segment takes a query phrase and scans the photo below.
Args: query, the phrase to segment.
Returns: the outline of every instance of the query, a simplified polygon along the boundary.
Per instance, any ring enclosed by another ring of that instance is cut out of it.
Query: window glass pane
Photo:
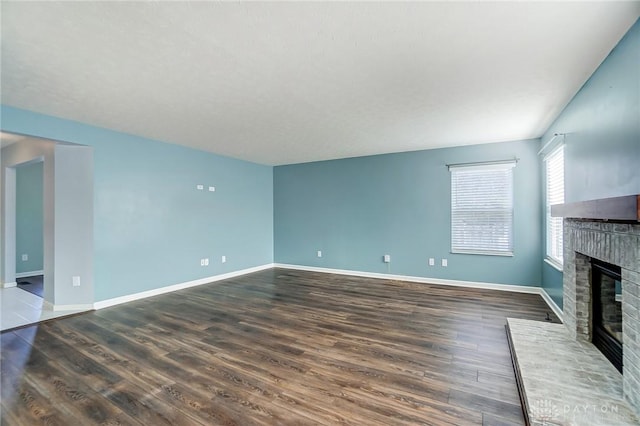
[[[546,243],[546,254],[548,258],[560,264],[563,262],[563,222],[562,218],[551,217],[551,205],[564,203],[564,151],[563,146],[561,146],[549,154],[545,160],[546,194]]]
[[[467,253],[510,255],[513,251],[512,229],[513,225],[513,167],[515,163],[490,166],[486,165],[459,167],[451,168],[452,196],[452,224],[451,228],[452,252]]]

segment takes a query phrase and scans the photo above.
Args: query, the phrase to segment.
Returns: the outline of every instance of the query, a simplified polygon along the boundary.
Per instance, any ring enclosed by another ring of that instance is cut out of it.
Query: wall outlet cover
[[[434,266],[435,264],[435,259],[433,258],[429,258],[428,262],[429,266]]]
[[[208,189],[209,192],[215,192],[215,187],[213,186],[209,186]]]
[[[441,265],[444,267],[447,267],[448,265],[448,260],[446,259],[442,259]]]
[[[391,260],[390,255],[384,255],[383,260],[386,263],[390,263]]]
[[[202,190],[204,189],[204,185],[199,184],[196,186],[197,190]]]
[[[318,258],[322,257],[322,252],[323,251],[319,250],[317,252],[317,257],[320,257]]]
[[[224,263],[226,263],[227,260],[225,255],[224,254],[221,258],[221,262]]]

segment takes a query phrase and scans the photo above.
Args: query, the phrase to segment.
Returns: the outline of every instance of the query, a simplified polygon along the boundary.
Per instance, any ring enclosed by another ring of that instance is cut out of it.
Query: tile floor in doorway
[[[75,310],[55,311],[43,308],[43,299],[17,287],[0,288],[0,331],[2,331],[50,319],[69,315],[81,312],[84,310]]]

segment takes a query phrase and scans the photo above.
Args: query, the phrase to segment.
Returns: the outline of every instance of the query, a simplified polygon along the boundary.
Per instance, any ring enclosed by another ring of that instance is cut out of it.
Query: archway
[[[91,309],[93,302],[93,148],[80,145],[32,137],[25,137],[2,149],[2,226],[2,249],[0,278],[4,287],[14,285],[16,272],[15,222],[16,176],[16,166],[35,161],[43,161],[43,208],[44,224],[43,228],[44,254],[44,298],[46,307],[53,311]]]

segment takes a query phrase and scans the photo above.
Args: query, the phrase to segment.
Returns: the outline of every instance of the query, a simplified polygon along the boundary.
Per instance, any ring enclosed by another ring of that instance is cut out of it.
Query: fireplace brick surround
[[[640,223],[617,223],[591,219],[580,219],[564,218],[564,248],[563,309],[564,323],[572,338],[585,341],[591,341],[592,334],[591,301],[591,257],[621,267],[622,271],[623,356],[623,395],[637,415],[640,416]]]

